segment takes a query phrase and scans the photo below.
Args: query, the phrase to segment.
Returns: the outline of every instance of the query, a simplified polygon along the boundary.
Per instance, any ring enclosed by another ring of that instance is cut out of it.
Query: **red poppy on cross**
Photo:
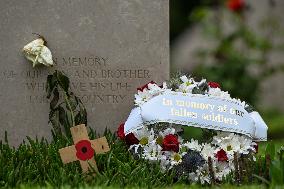
[[[100,138],[92,140],[89,139],[87,130],[84,124],[82,124],[70,128],[72,137],[73,139],[74,145],[59,149],[59,153],[63,163],[65,164],[76,161],[79,161],[81,166],[82,170],[84,173],[88,171],[90,167],[90,164],[93,168],[97,169],[96,162],[94,158],[94,154],[101,154],[109,151],[110,149],[107,141],[105,137]]]

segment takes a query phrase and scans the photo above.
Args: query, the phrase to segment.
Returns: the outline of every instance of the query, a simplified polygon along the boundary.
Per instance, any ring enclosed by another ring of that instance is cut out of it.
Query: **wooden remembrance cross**
[[[97,170],[96,162],[94,158],[94,154],[101,154],[109,151],[110,149],[107,141],[105,137],[100,138],[92,140],[89,139],[87,130],[84,124],[82,124],[70,128],[72,137],[73,139],[74,145],[59,149],[59,153],[63,163],[65,164],[76,161],[79,161],[81,166],[82,170],[83,173],[88,172],[90,166]]]

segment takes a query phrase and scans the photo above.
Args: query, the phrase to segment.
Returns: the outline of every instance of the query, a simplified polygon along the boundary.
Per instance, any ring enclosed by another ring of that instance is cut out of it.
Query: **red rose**
[[[126,123],[124,123],[120,124],[120,126],[118,128],[117,132],[117,136],[122,140],[126,139],[125,138],[124,129],[124,124]]]
[[[171,151],[178,152],[179,150],[179,144],[177,136],[173,135],[174,134],[171,134],[167,135],[164,137],[162,146],[164,151]]]
[[[210,82],[212,81],[208,82],[208,86],[212,88],[220,88],[220,84],[216,82]]]
[[[133,133],[130,133],[125,136],[125,140],[126,144],[130,146],[131,145],[140,143],[139,142],[139,141],[135,136]]]
[[[77,152],[76,153],[77,158],[80,160],[85,161],[90,159],[93,158],[94,154],[94,150],[91,146],[91,144],[89,140],[81,140],[75,144],[75,148]]]
[[[143,90],[146,89],[144,88],[149,89],[148,86],[148,84],[157,84],[153,81],[150,82],[146,84],[141,87],[137,88],[137,90],[143,92]]]
[[[242,0],[228,0],[227,2],[227,6],[230,10],[235,12],[239,12],[244,9],[245,5],[244,1]]]
[[[222,149],[220,150],[219,150],[215,156],[218,160],[219,161],[227,161],[228,159],[226,152]]]

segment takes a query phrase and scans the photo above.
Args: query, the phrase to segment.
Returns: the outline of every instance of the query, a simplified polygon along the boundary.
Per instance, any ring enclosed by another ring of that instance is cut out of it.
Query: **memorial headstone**
[[[79,0],[72,1],[66,0],[57,1],[53,0],[41,1],[35,0],[12,0],[0,2],[1,9],[0,14],[1,29],[0,34],[0,102],[1,106],[0,115],[1,122],[0,131],[0,140],[4,140],[4,132],[7,131],[9,143],[13,145],[18,145],[28,136],[33,138],[37,136],[50,138],[51,128],[48,122],[49,103],[46,98],[45,85],[47,75],[57,69],[65,72],[71,82],[71,88],[81,99],[87,108],[88,118],[88,124],[101,134],[107,127],[114,131],[120,122],[127,117],[133,105],[133,94],[138,87],[152,80],[158,82],[166,80],[169,76],[169,5],[168,0]],[[24,57],[21,51],[24,45],[37,38],[33,33],[41,34],[46,40],[48,48],[52,51],[55,64],[54,68],[40,67],[34,68]]]

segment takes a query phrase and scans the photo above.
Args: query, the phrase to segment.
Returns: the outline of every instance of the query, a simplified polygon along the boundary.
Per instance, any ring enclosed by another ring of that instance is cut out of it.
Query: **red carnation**
[[[245,6],[245,4],[243,0],[228,0],[227,2],[227,6],[230,10],[235,12],[239,12],[243,10]]]
[[[212,88],[220,88],[220,84],[216,82],[210,82],[212,81],[208,82],[208,86]]]
[[[131,145],[140,143],[139,142],[139,141],[135,136],[133,133],[130,133],[125,136],[125,140],[126,144],[130,146]]]
[[[75,144],[76,154],[77,158],[80,160],[85,161],[90,159],[93,158],[94,154],[94,150],[91,146],[91,144],[89,140],[81,140]]]
[[[157,84],[153,81],[150,82],[146,84],[141,87],[137,88],[137,90],[143,92],[143,90],[146,89],[144,88],[149,89],[148,86],[150,84]]]
[[[215,156],[218,160],[219,161],[227,161],[228,159],[226,152],[222,149],[220,150],[219,150]]]
[[[164,137],[162,146],[164,151],[171,151],[178,152],[179,150],[179,144],[177,136],[173,135],[174,134],[171,134],[167,135]]]
[[[120,124],[120,126],[118,128],[117,132],[117,136],[122,140],[126,139],[125,138],[124,129],[124,124],[126,123],[124,123]]]

